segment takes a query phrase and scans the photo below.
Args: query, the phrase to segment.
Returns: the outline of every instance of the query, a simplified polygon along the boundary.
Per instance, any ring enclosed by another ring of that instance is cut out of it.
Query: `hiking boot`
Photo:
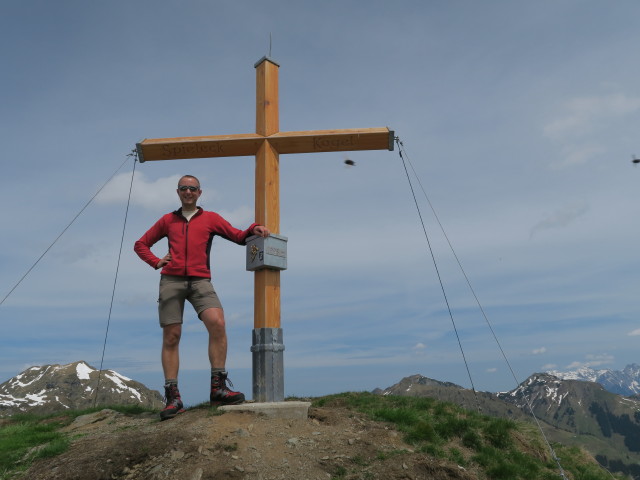
[[[181,398],[177,385],[166,385],[165,388],[165,393],[166,405],[164,409],[160,412],[160,416],[161,420],[165,420],[173,418],[177,415],[184,412],[183,404]]]
[[[233,389],[233,384],[227,379],[227,372],[222,372],[218,373],[214,373],[211,378],[210,405],[212,406],[241,404],[245,401],[245,397],[243,393],[230,390],[227,386],[227,382]]]

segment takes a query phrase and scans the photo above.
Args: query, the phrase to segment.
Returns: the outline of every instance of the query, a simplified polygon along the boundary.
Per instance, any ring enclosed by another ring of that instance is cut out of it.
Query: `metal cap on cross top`
[[[370,150],[394,150],[394,132],[387,127],[279,132],[279,101],[278,76],[279,64],[265,56],[256,63],[256,133],[208,136],[146,139],[136,145],[139,162],[166,160],[244,156],[255,155],[255,221],[267,227],[275,236],[280,233],[279,183],[279,154],[286,154]],[[254,270],[254,320],[253,341],[251,349],[253,353],[253,400],[260,402],[278,402],[284,400],[284,378],[280,298],[280,268],[267,267]]]

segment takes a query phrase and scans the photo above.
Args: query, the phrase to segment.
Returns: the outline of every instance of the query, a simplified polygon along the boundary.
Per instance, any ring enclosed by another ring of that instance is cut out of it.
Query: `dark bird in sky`
[[[347,159],[343,162],[348,166],[354,166],[355,164],[355,162],[353,160]]]

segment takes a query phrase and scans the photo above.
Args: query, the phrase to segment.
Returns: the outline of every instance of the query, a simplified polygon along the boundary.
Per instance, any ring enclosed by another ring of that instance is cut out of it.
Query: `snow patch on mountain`
[[[90,407],[95,403],[102,405],[135,404],[155,408],[162,408],[162,396],[156,391],[149,390],[147,387],[112,370],[97,371],[82,360],[68,365],[49,365],[38,367],[31,367],[0,385],[0,417],[28,411],[47,413],[69,409],[78,409]],[[100,388],[96,396],[96,387]]]
[[[565,372],[555,370],[549,371],[547,373],[561,379],[570,380],[588,381],[598,383],[604,387],[609,392],[625,396],[640,395],[640,366],[636,364],[631,364],[626,366],[623,370],[611,370],[607,369],[597,370],[584,366],[576,370]]]
[[[90,378],[90,373],[94,370],[85,363],[83,362],[79,362],[76,367],[76,369],[77,375],[80,380],[89,380]]]

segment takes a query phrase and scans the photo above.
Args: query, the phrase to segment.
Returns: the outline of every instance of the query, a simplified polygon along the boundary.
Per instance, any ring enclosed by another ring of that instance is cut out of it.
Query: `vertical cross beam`
[[[254,327],[251,351],[253,356],[253,399],[259,402],[278,402],[284,400],[284,387],[283,334],[281,326],[280,270],[263,269],[254,272]],[[265,57],[256,64],[256,133],[265,137],[256,155],[255,190],[255,202],[256,222],[262,224],[276,234],[280,233],[279,178],[279,154],[266,138],[279,131],[278,74],[279,65]]]
[[[276,234],[280,233],[279,179],[279,154],[271,144],[265,138],[256,155],[255,190],[255,206],[256,222],[266,226],[272,232]],[[265,137],[269,136],[279,131],[278,93],[278,65],[270,60],[265,58],[256,64],[256,133]],[[276,270],[265,269],[255,272],[254,289],[254,328],[280,328],[280,272]]]

